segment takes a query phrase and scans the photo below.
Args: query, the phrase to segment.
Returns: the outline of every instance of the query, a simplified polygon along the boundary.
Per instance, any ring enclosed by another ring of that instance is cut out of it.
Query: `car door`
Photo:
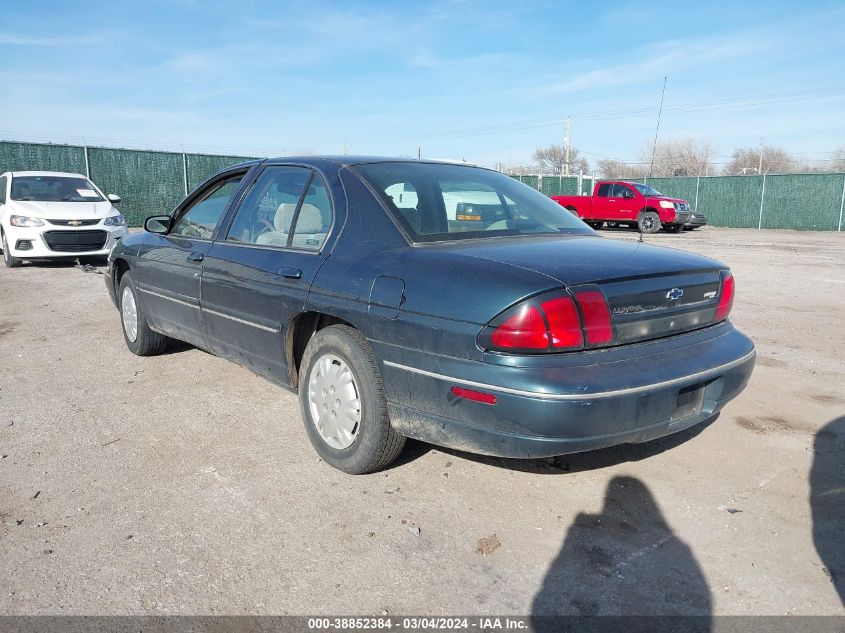
[[[614,185],[613,193],[616,204],[616,210],[617,214],[615,219],[621,220],[636,221],[637,217],[637,213],[634,207],[635,193],[633,189],[625,184],[618,183]]]
[[[599,220],[612,218],[615,211],[615,199],[611,197],[613,185],[612,183],[600,183],[595,197],[593,201],[591,219],[597,219]]]
[[[202,346],[200,304],[201,264],[211,246],[211,239],[228,206],[241,184],[245,170],[224,175],[208,184],[189,198],[174,212],[169,231],[164,235],[150,234],[150,238],[140,249],[135,273],[137,288],[147,316],[153,327],[168,335]]]
[[[284,340],[285,328],[295,314],[302,310],[315,274],[327,255],[326,243],[331,233],[334,215],[329,190],[323,178],[315,171],[307,167],[290,165],[268,165],[261,170],[209,250],[203,265],[201,303],[204,330],[209,347],[216,352],[282,384],[289,383]]]

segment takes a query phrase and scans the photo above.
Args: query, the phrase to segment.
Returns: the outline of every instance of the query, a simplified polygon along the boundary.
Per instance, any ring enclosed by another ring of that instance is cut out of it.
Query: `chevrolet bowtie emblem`
[[[69,222],[68,220],[68,225],[73,226],[78,226],[82,225],[82,221],[78,220],[70,220]]]
[[[684,295],[684,289],[674,288],[667,292],[666,298],[673,301],[678,300]]]

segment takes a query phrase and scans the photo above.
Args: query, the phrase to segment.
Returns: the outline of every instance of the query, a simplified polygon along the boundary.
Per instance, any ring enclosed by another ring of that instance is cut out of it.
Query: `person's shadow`
[[[813,525],[813,538],[816,549],[825,567],[825,571],[838,593],[840,599],[845,605],[845,415],[830,422],[817,433],[814,444],[814,460],[810,476],[810,501]]]
[[[695,616],[680,621],[673,619],[675,626],[686,630],[709,631],[712,600],[708,584],[690,549],[668,526],[647,487],[636,478],[615,476],[607,486],[603,510],[598,514],[579,513],[569,529],[560,552],[550,568],[533,602],[532,625],[536,631],[560,630],[561,622],[556,616],[612,615],[619,616]]]

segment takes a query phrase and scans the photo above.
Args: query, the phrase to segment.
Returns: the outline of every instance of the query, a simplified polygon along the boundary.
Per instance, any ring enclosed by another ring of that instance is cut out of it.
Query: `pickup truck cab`
[[[605,221],[626,224],[633,228],[638,227],[643,233],[655,233],[663,228],[668,232],[679,232],[690,219],[690,207],[686,200],[666,197],[647,184],[624,181],[603,180],[596,183],[592,196],[550,196],[554,201],[571,211],[595,229],[600,229]]]

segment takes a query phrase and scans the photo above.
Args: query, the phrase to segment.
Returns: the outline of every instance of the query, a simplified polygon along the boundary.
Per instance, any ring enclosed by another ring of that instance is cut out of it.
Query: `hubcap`
[[[134,295],[128,286],[124,288],[121,298],[121,308],[122,320],[124,331],[127,337],[132,342],[136,341],[138,330],[138,319],[137,308]]]
[[[308,383],[308,403],[311,417],[318,432],[324,441],[335,449],[345,449],[353,444],[360,430],[361,408],[358,390],[352,371],[344,361],[335,355],[325,354],[319,358],[313,366]]]
[[[649,229],[653,227],[653,221],[652,219],[647,217],[643,219],[643,226],[645,229]]]

